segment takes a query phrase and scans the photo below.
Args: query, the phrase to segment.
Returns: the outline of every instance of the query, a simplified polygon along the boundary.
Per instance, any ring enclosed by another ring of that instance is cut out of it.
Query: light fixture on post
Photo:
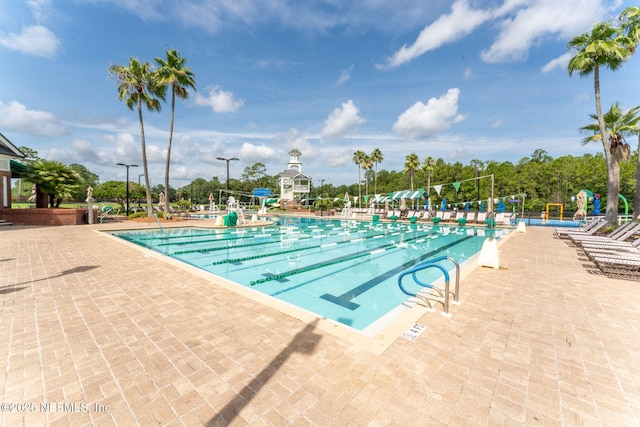
[[[230,161],[237,161],[240,159],[233,157],[234,158],[229,158],[217,157],[217,160],[224,161],[226,161],[226,168],[227,176],[226,181],[227,199],[228,201],[230,189],[229,176],[230,178],[229,171],[229,165]]]
[[[126,214],[128,217],[129,213],[129,168],[132,167],[138,167],[138,165],[136,164],[130,164],[118,163],[115,165],[121,166],[125,166],[126,168]]]

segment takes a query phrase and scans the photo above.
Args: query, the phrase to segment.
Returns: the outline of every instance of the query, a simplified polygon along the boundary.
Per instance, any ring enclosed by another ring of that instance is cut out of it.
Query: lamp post
[[[227,177],[226,184],[227,196],[227,200],[228,200],[230,188],[229,177],[229,165],[230,161],[237,161],[240,159],[233,157],[234,158],[229,158],[217,157],[217,160],[224,161],[226,161]]]
[[[138,165],[136,164],[130,164],[118,163],[115,165],[124,166],[126,167],[126,214],[128,217],[129,213],[129,168],[132,167],[138,167]]]
[[[146,175],[144,174],[139,174],[138,181],[139,186],[141,186],[141,177]],[[140,203],[140,198],[138,198],[138,208],[142,207],[141,206]]]

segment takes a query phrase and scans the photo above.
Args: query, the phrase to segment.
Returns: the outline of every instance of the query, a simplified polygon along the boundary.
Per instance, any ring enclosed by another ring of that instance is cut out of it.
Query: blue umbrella
[[[469,211],[470,209],[469,203],[467,202],[466,201],[464,207],[465,211]]]
[[[448,199],[444,198],[442,200],[441,210],[444,211],[446,210],[447,200]]]
[[[503,201],[501,200],[499,200],[497,206],[497,212],[504,212],[506,211],[506,207]]]
[[[484,201],[482,201],[480,205],[480,210],[481,212],[485,212],[485,210]]]
[[[423,209],[428,210],[429,210],[429,199],[427,198],[425,202],[425,208]]]

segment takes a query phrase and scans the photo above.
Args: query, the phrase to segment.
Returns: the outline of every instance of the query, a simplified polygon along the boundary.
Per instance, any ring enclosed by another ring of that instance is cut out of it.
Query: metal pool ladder
[[[429,296],[437,296],[439,301],[443,304],[444,309],[442,315],[447,317],[451,317],[449,310],[449,296],[453,293],[453,304],[459,304],[459,288],[460,266],[458,262],[453,258],[449,256],[441,256],[417,264],[410,268],[400,273],[398,277],[398,285],[403,292],[408,295],[413,297],[420,298],[428,304],[430,309],[433,309],[430,301]],[[429,283],[424,282],[417,277],[417,273],[430,268],[435,268],[439,270],[443,273],[445,281],[445,286],[444,293],[438,288]],[[411,275],[415,283],[423,287],[428,288],[436,292],[436,294],[430,293],[426,295],[411,292],[406,289],[402,283],[404,276]],[[456,268],[455,283],[454,291],[450,292],[450,276],[448,271],[439,263],[446,260],[453,262]]]

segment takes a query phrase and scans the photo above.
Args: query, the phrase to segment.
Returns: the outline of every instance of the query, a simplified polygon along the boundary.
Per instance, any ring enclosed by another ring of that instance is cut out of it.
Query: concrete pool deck
[[[452,318],[425,311],[418,321],[427,328],[414,342],[401,337],[402,330],[381,351],[373,351],[375,338],[353,339],[353,333],[330,332],[315,319],[302,320],[235,292],[214,278],[181,269],[163,259],[104,235],[96,230],[129,228],[140,224],[118,223],[87,226],[51,227],[3,227],[0,232],[0,391],[3,401],[0,425],[277,425],[621,425],[640,425],[640,284],[597,275],[566,242],[553,238],[553,228],[528,227],[526,234],[515,234],[500,245],[501,269],[475,268],[461,282],[461,305],[451,307]],[[179,225],[206,225],[206,219]]]

